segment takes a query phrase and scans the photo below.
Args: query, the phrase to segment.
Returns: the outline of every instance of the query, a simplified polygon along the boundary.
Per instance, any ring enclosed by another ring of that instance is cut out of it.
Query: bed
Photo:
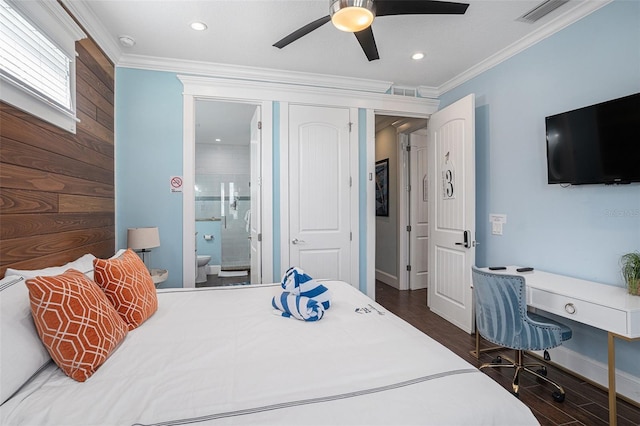
[[[157,310],[142,323],[127,334],[93,375],[83,382],[71,379],[49,358],[0,408],[0,425],[164,425],[202,424],[219,425],[380,425],[423,424],[446,425],[531,425],[539,424],[527,407],[482,372],[388,311],[348,284],[340,281],[324,281],[323,285],[330,290],[332,304],[320,321],[310,322],[274,315],[271,299],[283,292],[279,284],[190,289],[157,290]],[[8,338],[8,315],[20,316],[21,337],[33,331],[24,276],[7,276],[0,286],[0,295],[13,288],[12,310],[2,309],[2,338]],[[2,359],[2,369],[8,368],[8,360]],[[3,309],[7,306],[7,299],[2,296]]]

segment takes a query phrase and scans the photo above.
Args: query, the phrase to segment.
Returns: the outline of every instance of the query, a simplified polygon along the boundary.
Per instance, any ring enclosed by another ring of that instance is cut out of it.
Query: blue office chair
[[[482,271],[473,266],[472,275],[474,290],[476,326],[481,336],[488,341],[503,347],[514,349],[516,353],[515,361],[505,357],[498,357],[493,362],[481,365],[480,369],[490,367],[495,368],[506,367],[515,369],[512,385],[514,394],[518,397],[519,387],[519,376],[522,371],[526,372],[553,385],[556,389],[552,394],[555,401],[562,402],[565,398],[565,391],[561,386],[546,377],[546,367],[541,364],[525,365],[523,361],[523,351],[545,351],[545,360],[550,360],[547,350],[561,345],[563,341],[570,339],[572,335],[571,328],[550,319],[527,311],[525,278],[523,276],[500,274]],[[505,358],[509,363],[501,362]]]

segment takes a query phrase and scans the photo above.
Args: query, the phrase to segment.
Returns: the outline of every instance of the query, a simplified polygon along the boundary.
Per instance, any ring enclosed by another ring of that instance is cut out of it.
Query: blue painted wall
[[[197,254],[200,255],[208,255],[212,257],[208,264],[211,265],[221,265],[221,243],[222,239],[221,228],[222,221],[195,221],[195,227],[197,234],[196,238]],[[208,240],[204,239],[204,235],[212,235],[214,239]]]
[[[161,246],[152,250],[151,267],[169,269],[169,278],[161,287],[182,287],[182,193],[170,193],[169,176],[182,176],[182,140],[183,136],[182,85],[174,73],[153,72],[123,68],[116,68],[116,146],[115,150],[116,208],[116,243],[119,249],[126,247],[127,227],[158,226]]]
[[[470,93],[476,93],[477,238],[481,242],[477,250],[477,265],[482,266],[516,264],[532,266],[542,270],[615,285],[624,285],[619,270],[619,258],[625,252],[640,250],[640,184],[617,186],[589,185],[564,188],[547,184],[545,125],[545,116],[640,92],[640,2],[617,0],[578,22],[442,96],[442,108]],[[573,322],[574,338],[566,343],[569,348],[606,363],[606,333]],[[640,378],[640,343],[619,342],[618,347],[618,367]],[[490,235],[489,213],[507,214],[503,236]]]

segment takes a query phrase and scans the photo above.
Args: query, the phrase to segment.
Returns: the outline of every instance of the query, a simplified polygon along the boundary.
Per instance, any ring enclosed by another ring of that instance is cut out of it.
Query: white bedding
[[[131,331],[120,346],[89,380],[81,384],[67,377],[53,363],[0,408],[0,425],[82,425],[185,424],[242,425],[270,424],[361,425],[394,424],[478,425],[483,424],[512,425],[539,424],[528,408],[483,373],[393,314],[358,313],[354,310],[371,304],[381,311],[382,307],[346,283],[324,282],[332,293],[332,306],[321,321],[310,323],[273,315],[270,299],[282,291],[278,284],[268,285],[159,291],[159,310],[139,328]]]

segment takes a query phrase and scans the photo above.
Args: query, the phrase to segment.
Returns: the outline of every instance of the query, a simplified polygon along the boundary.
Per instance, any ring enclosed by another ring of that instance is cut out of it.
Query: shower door
[[[234,189],[234,183],[230,182],[227,188],[229,196],[225,196],[224,191],[221,198],[223,206],[221,230],[221,271],[242,271],[250,270],[250,208],[251,206],[250,197],[244,196],[240,196]]]

